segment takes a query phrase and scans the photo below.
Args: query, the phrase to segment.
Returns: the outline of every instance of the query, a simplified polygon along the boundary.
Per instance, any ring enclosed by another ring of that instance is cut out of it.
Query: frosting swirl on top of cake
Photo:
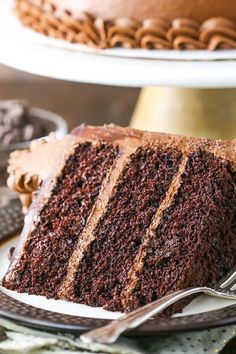
[[[206,49],[210,50],[236,48],[236,3],[232,0],[228,0],[223,3],[219,0],[201,1],[190,1],[176,0],[140,1],[134,0],[124,3],[120,0],[112,1],[79,1],[72,0],[68,1],[62,0],[16,0],[16,12],[24,25],[30,27],[36,31],[60,39],[64,39],[74,43],[84,44],[96,48],[113,48],[119,46],[126,48],[165,49],[176,49],[180,50],[193,49]]]
[[[212,50],[219,48],[226,49],[235,48],[236,44],[236,23],[233,21],[226,18],[219,17],[217,18],[212,18],[204,22],[201,27],[200,40],[204,44],[210,43],[209,49]]]

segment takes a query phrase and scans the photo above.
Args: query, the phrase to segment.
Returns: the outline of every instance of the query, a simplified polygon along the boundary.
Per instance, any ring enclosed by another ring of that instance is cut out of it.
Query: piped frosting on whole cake
[[[35,195],[25,219],[25,225],[8,271],[3,280],[3,286],[21,292],[68,300],[94,306],[101,306],[107,309],[126,311],[136,308],[176,290],[192,286],[212,285],[231,269],[236,263],[236,142],[225,142],[146,132],[111,125],[100,127],[81,126],[61,140],[37,143],[28,150],[13,153],[10,160],[9,173],[9,185],[22,194]],[[181,310],[189,299],[171,308],[171,313]]]
[[[103,48],[123,47],[128,48],[163,49],[206,49],[210,50],[236,48],[236,4],[234,0],[193,0],[131,0],[127,1],[117,0],[16,0],[16,11],[23,24],[43,34],[75,43],[85,44],[92,47]]]

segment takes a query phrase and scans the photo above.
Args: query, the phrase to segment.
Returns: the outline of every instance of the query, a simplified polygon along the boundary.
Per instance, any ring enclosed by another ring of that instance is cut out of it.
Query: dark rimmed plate
[[[107,324],[109,320],[81,317],[62,314],[40,309],[21,302],[12,298],[0,291],[0,315],[5,318],[11,319],[28,326],[51,331],[81,333],[90,329]],[[168,318],[155,318],[150,320],[145,324],[129,333],[130,336],[157,336],[161,334],[169,334],[175,332],[189,331],[198,330],[220,326],[233,324],[236,323],[236,304],[220,309],[198,314],[180,317]]]
[[[96,312],[98,309],[84,306],[81,312],[83,316],[77,311],[78,316],[58,312],[64,306],[63,311],[67,312],[66,307],[71,306],[70,313],[74,313],[73,311],[78,309],[82,305],[63,302],[60,300],[47,300],[43,297],[17,293],[2,289],[0,292],[0,316],[7,318],[28,326],[50,331],[71,332],[79,334],[85,331],[107,324],[110,320],[92,317],[92,315],[99,317]],[[168,318],[155,318],[151,319],[135,330],[127,334],[130,336],[155,336],[177,332],[198,330],[232,324],[236,323],[236,300],[235,304],[231,301],[229,306],[205,312],[184,316]],[[7,253],[10,247],[16,243],[16,240],[11,240],[0,245],[0,272],[2,276],[6,270],[9,262],[7,259]],[[204,301],[200,301],[198,305],[198,309],[202,307],[210,308],[209,304],[216,298],[206,298],[207,305],[205,306]],[[44,304],[45,302],[47,310],[42,308]],[[86,311],[89,311],[88,317],[86,317]],[[229,305],[229,302],[224,303]]]

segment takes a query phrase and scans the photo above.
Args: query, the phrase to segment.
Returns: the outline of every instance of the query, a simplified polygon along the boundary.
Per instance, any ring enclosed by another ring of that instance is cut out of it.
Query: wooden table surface
[[[51,80],[27,74],[23,74],[11,69],[5,69],[0,66],[0,99],[7,99],[18,98],[27,99],[32,106],[50,110],[62,115],[68,123],[70,129],[81,123],[100,125],[106,123],[113,123],[123,125],[128,125],[138,96],[139,90],[126,88],[72,83],[50,79]]]

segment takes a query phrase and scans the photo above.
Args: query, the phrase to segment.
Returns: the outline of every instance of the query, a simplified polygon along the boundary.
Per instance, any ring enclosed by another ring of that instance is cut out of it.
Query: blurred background
[[[25,73],[0,65],[0,100],[11,99],[24,99],[28,100],[31,106],[45,109],[59,114],[66,119],[70,129],[79,124],[84,123],[97,125],[111,122],[122,125],[128,125],[131,116],[139,93],[139,89],[135,89],[116,87],[93,85],[73,83],[51,79],[48,79]]]

